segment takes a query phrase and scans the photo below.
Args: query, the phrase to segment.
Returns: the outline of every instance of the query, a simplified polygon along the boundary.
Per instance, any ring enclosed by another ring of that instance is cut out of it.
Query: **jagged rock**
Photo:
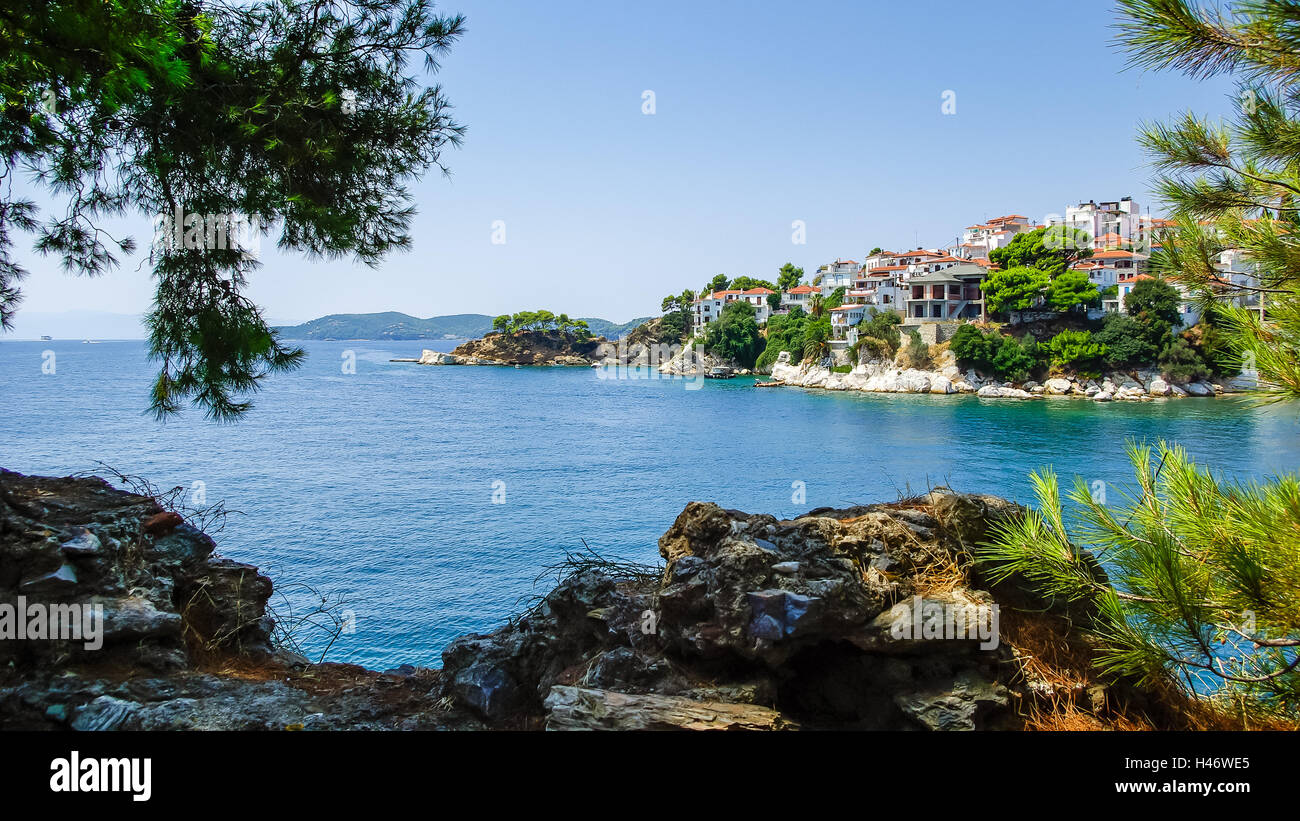
[[[1150,380],[1147,389],[1150,396],[1162,397],[1170,395],[1171,391],[1171,386],[1163,379],[1158,377]]]
[[[566,686],[555,686],[543,703],[547,712],[546,727],[550,730],[771,730],[794,729],[797,725],[771,709],[755,705],[692,700],[680,697],[651,695],[636,695]]]
[[[967,672],[961,672],[949,679],[941,679],[927,686],[894,695],[894,702],[905,714],[927,729],[944,731],[986,729],[1014,726],[1014,721],[1009,714],[1010,693],[1004,685],[975,676]]]
[[[1201,397],[1214,395],[1213,389],[1208,385],[1202,382],[1192,382],[1183,387],[1189,395]]]
[[[1049,379],[1044,383],[1045,392],[1050,395],[1065,395],[1069,393],[1074,386],[1068,379],[1058,377]]]
[[[69,563],[65,563],[54,570],[28,578],[21,582],[18,589],[24,594],[52,595],[57,596],[66,595],[74,592],[77,586],[78,579],[75,567]]]
[[[140,710],[140,704],[105,695],[97,698],[89,704],[78,710],[70,725],[76,731],[109,731],[122,729],[124,724],[131,721]]]
[[[102,546],[98,537],[92,532],[84,528],[78,527],[70,529],[65,535],[65,539],[60,546],[64,553],[72,557],[89,555],[98,553]]]

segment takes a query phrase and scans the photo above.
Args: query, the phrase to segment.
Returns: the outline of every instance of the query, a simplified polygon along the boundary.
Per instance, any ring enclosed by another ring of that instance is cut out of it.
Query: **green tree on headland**
[[[791,263],[787,262],[779,269],[778,274],[777,284],[782,291],[787,291],[799,285],[804,276],[804,269],[795,266]]]
[[[755,317],[755,307],[749,303],[739,299],[726,304],[718,318],[707,325],[704,337],[704,349],[716,355],[737,362],[742,368],[752,368],[764,345]]]
[[[1071,263],[1092,256],[1091,239],[1086,232],[1064,226],[1043,227],[1015,235],[1008,245],[989,251],[989,261],[1003,269],[1022,268],[1032,268],[1053,277],[1065,272]]]
[[[1027,267],[1014,267],[1004,270],[994,271],[987,276],[982,285],[987,311],[992,314],[1002,314],[1014,311],[1025,311],[1037,306],[1043,298],[1050,279],[1048,274],[1038,269]]]
[[[524,311],[509,315],[500,315],[493,320],[493,330],[500,333],[512,334],[525,331],[548,332],[557,332],[562,335],[582,339],[589,338],[591,334],[588,323],[582,319],[572,320],[564,313],[557,315],[545,309],[536,311]]]
[[[129,253],[134,243],[107,239],[102,220],[132,211],[166,220],[183,216],[183,243],[169,241],[182,230],[163,232],[150,257],[157,286],[154,306],[147,316],[150,355],[161,367],[151,391],[151,408],[159,417],[176,413],[188,399],[218,421],[240,417],[266,375],[299,367],[304,353],[282,345],[244,290],[260,263],[247,247],[225,239],[233,223],[249,226],[253,243],[275,227],[279,250],[377,265],[390,250],[410,248],[409,226],[415,211],[406,184],[432,166],[444,169],[442,151],[460,143],[464,129],[452,119],[441,87],[421,84],[409,65],[413,58],[429,71],[465,30],[462,16],[436,16],[425,0],[378,2],[164,2],[160,0],[56,0],[6,6],[0,31],[0,151],[7,173],[26,171],[44,192],[68,207],[42,224],[35,203],[5,194],[0,203],[0,323],[6,324],[19,298],[17,283],[27,273],[12,259],[12,231],[36,233],[36,251],[61,258],[65,270],[94,276],[118,264],[112,248]]]

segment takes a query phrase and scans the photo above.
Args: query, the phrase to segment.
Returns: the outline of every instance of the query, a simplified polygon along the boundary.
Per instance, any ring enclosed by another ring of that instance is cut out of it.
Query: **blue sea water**
[[[383,668],[401,663],[434,664],[449,638],[498,626],[523,597],[546,589],[533,584],[541,568],[586,545],[609,557],[657,562],[657,539],[689,500],[706,500],[746,511],[791,516],[812,508],[886,501],[938,485],[1029,500],[1028,470],[1050,463],[1059,474],[1106,482],[1111,493],[1132,481],[1123,446],[1127,438],[1174,440],[1227,477],[1246,478],[1300,469],[1300,419],[1293,408],[1252,408],[1224,399],[1105,405],[1065,400],[1026,403],[959,397],[854,394],[750,387],[752,380],[709,381],[691,391],[683,381],[601,379],[589,368],[426,367],[387,361],[455,343],[308,342],[304,369],[269,380],[248,418],[234,425],[215,425],[193,411],[161,424],[145,413],[153,369],[142,342],[0,342],[0,466],[25,473],[62,475],[95,469],[97,460],[165,487],[203,482],[208,502],[222,500],[235,511],[218,540],[222,554],[263,567],[283,586],[304,583],[344,597],[356,615],[356,631],[342,636],[328,657]],[[44,373],[45,351],[54,351],[55,373]],[[356,373],[342,372],[348,353],[355,355]],[[797,481],[807,489],[804,501],[794,499]]]

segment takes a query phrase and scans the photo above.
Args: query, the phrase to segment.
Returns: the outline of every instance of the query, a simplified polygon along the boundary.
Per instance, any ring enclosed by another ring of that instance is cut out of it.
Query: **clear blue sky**
[[[467,36],[445,59],[439,79],[469,132],[464,147],[447,155],[454,177],[431,174],[415,185],[418,208],[412,253],[394,255],[376,272],[346,261],[316,262],[268,253],[250,293],[277,321],[300,321],[328,313],[397,310],[420,316],[470,312],[491,314],[537,308],[618,320],[656,313],[662,295],[700,286],[717,273],[770,277],[788,260],[809,270],[836,257],[859,259],[869,249],[944,245],[970,223],[1013,212],[1039,220],[1073,202],[1133,196],[1159,214],[1134,135],[1137,123],[1189,109],[1217,116],[1227,110],[1228,85],[1126,70],[1124,57],[1111,46],[1113,14],[1110,3],[973,2],[549,2],[454,0],[438,7],[468,15]],[[148,271],[133,260],[100,281],[69,281],[52,260],[24,256],[34,275],[25,284],[27,311],[100,310],[134,314],[148,309],[153,293]],[[791,244],[791,221],[806,221],[807,244]],[[142,245],[150,239],[149,223],[143,216],[130,224]],[[642,91],[655,91],[656,114],[642,114]],[[506,244],[490,242],[495,219],[506,222]],[[941,113],[945,90],[955,91],[956,115]]]

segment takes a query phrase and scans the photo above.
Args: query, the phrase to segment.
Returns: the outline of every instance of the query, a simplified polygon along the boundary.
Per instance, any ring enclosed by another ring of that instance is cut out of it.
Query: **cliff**
[[[409,665],[382,673],[342,664],[317,664],[275,645],[275,626],[267,608],[272,585],[256,568],[218,556],[211,538],[154,498],[114,489],[101,479],[28,477],[3,471],[4,500],[0,502],[0,603],[102,607],[102,640],[34,638],[0,642],[0,726],[9,729],[418,729],[422,728],[781,729],[832,727],[938,730],[1041,727],[1184,726],[1186,719],[1170,701],[1127,684],[1104,685],[1090,668],[1091,650],[1078,631],[1090,615],[1031,595],[1013,582],[990,585],[971,566],[969,548],[1020,508],[1000,499],[938,490],[917,499],[839,510],[820,509],[789,521],[691,502],[658,542],[662,568],[607,562],[594,555],[572,557],[558,584],[528,611],[495,631],[455,639],[443,652],[441,670]],[[953,614],[969,616],[967,632],[943,634]]]

